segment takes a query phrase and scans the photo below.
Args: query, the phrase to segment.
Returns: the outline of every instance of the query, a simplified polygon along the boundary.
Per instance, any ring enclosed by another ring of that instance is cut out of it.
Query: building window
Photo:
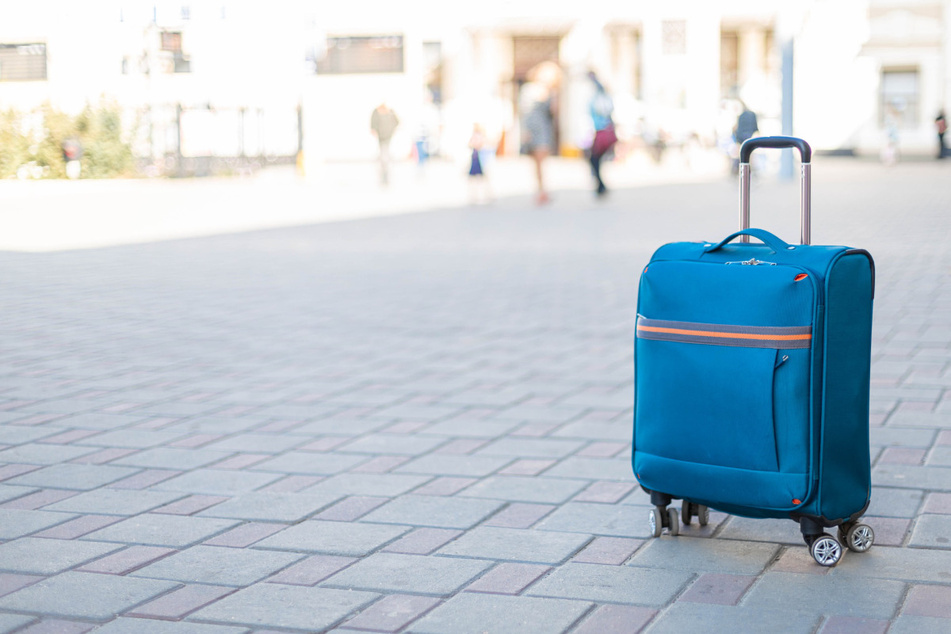
[[[662,23],[662,50],[664,55],[682,55],[686,53],[686,20],[664,20]]]
[[[432,98],[434,104],[441,105],[443,98],[443,67],[442,46],[441,42],[423,42],[424,78],[427,88]]]
[[[326,41],[326,54],[317,61],[316,72],[321,74],[398,73],[402,73],[404,68],[403,53],[403,36],[399,35],[377,36],[328,37]]]
[[[47,52],[45,43],[31,43],[29,44],[0,44],[0,81],[16,81],[47,80]]]
[[[160,49],[165,52],[172,54],[172,64],[171,71],[175,73],[188,73],[191,71],[190,66],[190,58],[184,55],[182,47],[182,32],[164,31],[160,35]]]
[[[882,71],[880,94],[879,123],[884,127],[896,125],[900,128],[916,128],[919,123],[919,96],[920,86],[918,69],[886,69]]]

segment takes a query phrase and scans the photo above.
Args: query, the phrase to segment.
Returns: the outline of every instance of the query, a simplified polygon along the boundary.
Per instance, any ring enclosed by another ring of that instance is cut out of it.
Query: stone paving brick
[[[438,598],[396,594],[387,596],[366,608],[360,614],[344,623],[349,628],[387,632],[396,632],[421,616],[440,603]]]
[[[508,437],[491,442],[475,454],[479,456],[502,456],[516,458],[537,458],[541,459],[550,458],[556,459],[565,457],[578,450],[584,444],[579,441],[564,439],[525,439]]]
[[[113,447],[137,449],[143,449],[171,443],[181,437],[181,433],[163,431],[143,430],[123,429],[103,433],[87,439],[79,444],[106,447]]]
[[[449,555],[474,558],[550,564],[556,564],[565,561],[590,541],[590,536],[567,533],[562,533],[483,526],[469,531],[437,552],[441,555]]]
[[[577,452],[576,455],[581,457],[602,458],[611,458],[616,456],[623,451],[629,451],[630,447],[629,443],[613,442],[594,442]],[[560,430],[555,436],[565,436],[568,434],[560,433],[565,430]],[[583,438],[589,438],[594,437],[590,434],[580,436]],[[629,433],[625,426],[625,433]]]
[[[783,552],[769,569],[770,571],[779,572],[790,572],[803,574],[820,575],[825,575],[831,572],[832,568],[821,566],[817,566],[808,549],[802,547],[793,546],[789,547],[784,547]]]
[[[83,536],[87,534],[105,527],[121,520],[121,517],[100,515],[84,515],[34,534],[33,537],[39,537],[63,540],[68,540]]]
[[[937,515],[927,514],[919,517],[916,521],[908,544],[913,547],[930,548],[951,549],[951,515]]]
[[[860,613],[865,618],[889,620],[895,615],[905,593],[905,584],[898,581],[878,579],[860,578],[853,575],[842,575],[838,569],[825,576],[802,575],[782,572],[768,572],[750,589],[743,601],[743,605],[753,608],[780,612],[794,605],[802,614],[853,616]],[[855,557],[843,562],[850,564],[857,559],[868,559],[863,557]],[[892,549],[883,548],[878,550],[883,551]]]
[[[951,626],[951,619],[917,616],[907,616],[903,615],[892,622],[888,630],[888,634],[946,634]]]
[[[715,623],[718,631],[729,632],[751,632],[750,624],[755,624],[755,632],[783,632],[783,634],[812,634],[816,631],[820,618],[810,612],[798,609],[797,605],[789,605],[781,609],[768,609],[752,608],[745,605],[729,606],[678,601],[667,610],[655,618],[648,631],[652,634],[681,634],[685,632],[707,632],[711,623]]]
[[[22,634],[83,634],[90,631],[97,626],[93,624],[59,619],[45,619],[31,625],[28,628],[18,631]]]
[[[506,467],[498,472],[499,475],[514,476],[522,475],[527,476],[536,475],[544,471],[556,463],[554,460],[527,460],[519,460]]]
[[[9,614],[0,614],[0,632],[4,632],[4,634],[11,633],[19,630],[25,626],[36,621],[37,617]]]
[[[219,600],[189,616],[187,621],[247,625],[251,627],[268,627],[294,629],[310,631],[324,631],[339,623],[352,614],[377,599],[379,595],[373,593],[275,584],[260,584],[243,590]]]
[[[162,482],[154,488],[159,490],[176,491],[209,495],[234,496],[255,490],[279,479],[281,475],[267,473],[206,469],[196,469]]]
[[[182,473],[178,471],[153,469],[147,469],[129,477],[115,482],[110,485],[114,488],[118,488],[134,490],[140,490],[148,488],[155,484],[165,481]]]
[[[534,564],[504,562],[493,568],[466,588],[466,591],[514,595],[520,593],[527,587],[551,570],[549,566]]]
[[[893,464],[916,465],[922,464],[926,453],[924,449],[919,449],[899,447],[886,447],[878,459],[878,464]]]
[[[537,478],[521,476],[490,476],[481,480],[462,494],[467,497],[474,497],[533,503],[551,503],[556,504],[566,501],[588,485],[587,481],[578,480],[547,478]]]
[[[877,487],[873,489],[869,507],[866,512],[868,516],[912,518],[916,515],[921,504],[923,492],[909,489],[893,489],[881,487]]]
[[[180,493],[152,491],[148,490],[139,491],[120,489],[100,488],[73,496],[45,507],[45,510],[78,513],[116,515],[135,515],[169,504],[186,496]]]
[[[491,566],[490,562],[477,560],[384,553],[377,553],[361,560],[326,580],[320,585],[330,587],[388,592],[447,596],[460,589]]]
[[[358,560],[357,558],[326,555],[317,555],[305,559],[291,566],[269,578],[267,582],[295,585],[301,585],[312,586],[327,578]]]
[[[165,621],[158,621],[148,618],[119,618],[97,629],[96,633],[109,634],[138,634],[146,631],[150,634],[246,634],[250,631],[247,627]]]
[[[462,593],[437,608],[412,625],[411,631],[423,634],[442,634],[449,632],[460,634],[481,634],[487,632],[499,633],[516,630],[525,634],[544,634],[564,631],[581,618],[592,606],[587,602],[475,593]]]
[[[119,550],[121,546],[113,544],[47,539],[26,537],[0,544],[0,569],[7,571],[31,574],[56,574]]]
[[[18,485],[80,490],[91,490],[117,481],[135,473],[137,469],[104,465],[93,465],[67,464],[55,464],[10,480],[9,483]]]
[[[372,473],[355,473],[351,472],[332,476],[316,484],[306,491],[335,494],[340,497],[355,495],[391,497],[401,495],[431,480],[430,476],[416,476],[384,473],[380,474]]]
[[[416,489],[413,493],[417,495],[448,496],[453,495],[465,489],[480,480],[474,478],[444,477],[433,479],[426,484]]]
[[[303,558],[302,554],[207,546],[199,545],[169,556],[131,573],[130,576],[178,581],[184,583],[199,583],[225,585],[240,587],[250,585],[274,574]]]
[[[429,554],[462,534],[462,531],[456,530],[429,528],[419,528],[407,534],[398,540],[386,546],[382,550],[386,552],[409,554]]]
[[[361,436],[337,450],[344,453],[363,453],[376,454],[385,453],[397,455],[417,456],[431,451],[446,442],[445,437],[436,437],[387,433],[380,433]]]
[[[485,521],[483,525],[510,528],[529,528],[553,511],[557,507],[549,505],[516,503],[512,503]]]
[[[482,477],[488,475],[500,469],[511,462],[511,458],[505,457],[474,455],[459,456],[453,455],[430,454],[412,460],[396,469],[397,473],[445,476]]]
[[[29,575],[9,573],[0,573],[0,596],[4,596],[22,588],[37,582],[45,578],[37,575]]]
[[[663,606],[682,590],[693,576],[691,573],[662,569],[650,569],[627,566],[610,566],[568,563],[562,566],[527,590],[528,595],[590,600],[599,602],[633,604],[654,607]]]
[[[84,539],[107,542],[132,543],[147,545],[180,548],[195,544],[237,526],[240,522],[231,520],[149,513],[132,517],[85,536]]]
[[[72,460],[72,462],[80,464],[105,464],[138,452],[134,449],[108,448],[81,456]]]
[[[0,467],[0,481],[5,481],[23,474],[32,472],[43,467],[38,465],[16,464],[7,464]]]
[[[605,504],[569,502],[559,507],[550,515],[540,522],[537,529],[632,538],[646,538],[650,536],[646,513],[641,508],[620,504],[611,505]]]
[[[699,572],[727,573],[738,575],[754,575],[760,573],[773,561],[780,551],[780,547],[776,544],[739,542],[730,540],[681,537],[666,539],[652,539],[634,556],[628,565],[650,567],[663,567],[668,569]]]
[[[470,454],[485,445],[487,441],[475,439],[458,439],[448,442],[435,450],[438,453],[442,454],[459,455]]]
[[[951,493],[931,493],[927,495],[922,511],[925,513],[951,515]]]
[[[313,486],[322,480],[323,478],[316,476],[287,476],[273,483],[261,488],[260,491],[266,491],[282,493],[300,492]]]
[[[241,525],[227,532],[205,541],[203,545],[214,546],[224,546],[238,548],[243,548],[251,545],[284,529],[284,525],[280,524],[262,523],[253,522]]]
[[[629,457],[623,459],[611,458],[612,459],[569,456],[545,472],[545,476],[564,478],[574,478],[596,480],[615,481],[629,483],[633,481],[633,474]]]
[[[261,491],[241,494],[227,501],[200,512],[200,516],[277,522],[296,522],[304,519],[331,505],[339,499],[336,495],[324,493],[286,493]]]
[[[302,446],[298,448],[303,451],[322,452],[329,452],[343,444],[351,441],[353,437],[345,436],[327,436]]]
[[[258,543],[256,548],[350,556],[364,556],[408,532],[407,527],[389,525],[311,520],[294,525]]]
[[[322,475],[332,475],[349,470],[358,465],[367,461],[369,457],[361,454],[316,453],[296,451],[290,451],[258,464],[253,468],[257,471],[268,472],[275,472],[287,474]]]
[[[73,519],[75,515],[32,510],[10,509],[0,509],[0,539],[10,540],[37,532]]]
[[[245,433],[243,434],[236,434],[204,446],[207,450],[229,453],[233,452],[279,454],[304,443],[306,438],[284,434],[271,434]]]
[[[407,462],[409,458],[405,456],[378,456],[357,465],[349,470],[352,473],[383,474],[387,473]]]
[[[344,499],[314,516],[315,519],[348,522],[353,521],[362,517],[374,509],[388,502],[390,498],[379,498],[371,497],[355,496]]]
[[[20,463],[40,465],[58,465],[95,451],[93,447],[82,447],[67,445],[58,445],[31,443],[0,451],[0,462],[9,463]]]
[[[156,599],[135,608],[126,614],[130,616],[134,616],[158,619],[180,619],[192,612],[234,592],[234,588],[222,586],[206,585],[186,585]]]
[[[756,579],[754,576],[708,573],[700,576],[678,600],[699,603],[729,605],[736,605]]]
[[[889,627],[889,622],[886,620],[878,620],[844,616],[832,616],[825,621],[820,629],[819,634],[885,634]]]
[[[120,575],[125,574],[157,560],[176,551],[173,549],[143,546],[132,546],[124,550],[106,556],[102,558],[88,563],[76,569],[80,572],[93,572]]]
[[[643,540],[609,537],[597,537],[571,560],[575,563],[587,563],[613,565],[619,565],[625,563],[638,548],[643,544]]]
[[[68,444],[99,434],[100,432],[93,430],[69,430],[53,436],[49,436],[43,439],[42,442],[54,444]],[[86,445],[91,443],[82,443]]]
[[[65,572],[0,598],[0,610],[5,610],[58,617],[83,619],[100,622],[111,620],[118,614],[177,587],[175,582],[78,572]]]
[[[923,585],[913,585],[908,593],[901,611],[901,615],[932,617],[951,619],[951,587],[947,586]]]
[[[933,467],[898,465],[878,465],[872,469],[872,481],[874,486],[920,489],[935,491],[951,492],[951,467]]]
[[[658,611],[652,609],[635,606],[613,605],[604,605],[590,613],[578,627],[572,630],[573,634],[603,634],[607,632],[624,632],[632,634],[638,634],[653,619]]]
[[[616,503],[626,496],[636,485],[612,482],[595,482],[585,490],[574,497],[574,501],[579,502],[589,502]]]
[[[170,447],[158,447],[137,452],[115,460],[113,464],[146,468],[180,470],[189,470],[207,466],[227,458],[231,454],[224,452],[212,451],[205,449],[190,449]]]
[[[742,541],[752,541],[793,545],[804,545],[800,529],[797,523],[786,519],[755,519],[731,516],[720,534],[720,538]]]
[[[487,500],[406,495],[392,501],[361,519],[367,522],[373,522],[395,524],[406,524],[439,528],[469,528],[479,523],[503,506],[502,502]]]
[[[159,513],[179,515],[190,515],[206,509],[229,499],[228,497],[197,495],[193,495],[184,498],[178,501],[158,508],[152,512]]]
[[[903,545],[911,526],[911,520],[907,519],[895,518],[863,517],[863,521],[873,528],[875,535],[875,544],[885,546],[899,546]]]

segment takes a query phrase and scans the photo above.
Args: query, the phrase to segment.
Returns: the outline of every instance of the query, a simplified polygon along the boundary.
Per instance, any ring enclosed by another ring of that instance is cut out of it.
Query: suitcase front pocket
[[[639,317],[637,331],[636,450],[661,457],[695,463],[759,471],[779,472],[781,459],[777,443],[777,430],[784,443],[788,425],[786,413],[790,391],[786,384],[788,377],[801,375],[805,378],[811,335],[811,327],[755,327],[662,321]]]

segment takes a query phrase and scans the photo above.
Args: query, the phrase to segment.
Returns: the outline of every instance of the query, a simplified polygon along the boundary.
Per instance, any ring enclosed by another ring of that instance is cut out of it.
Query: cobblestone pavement
[[[0,252],[0,631],[81,633],[89,631],[224,634],[253,631],[572,632],[947,632],[951,630],[951,192],[947,166],[928,163],[895,166],[818,159],[814,171],[814,241],[867,247],[878,264],[873,360],[872,417],[873,498],[868,517],[878,541],[868,554],[847,554],[833,570],[813,563],[792,521],[754,521],[713,513],[707,528],[685,527],[679,537],[648,538],[648,498],[635,487],[629,464],[636,278],[654,248],[670,240],[721,238],[735,228],[736,188],[732,181],[621,189],[599,205],[584,191],[562,191],[551,206],[538,210],[525,195],[487,206],[139,245],[39,254]],[[753,224],[796,237],[797,185],[762,181],[753,191]]]

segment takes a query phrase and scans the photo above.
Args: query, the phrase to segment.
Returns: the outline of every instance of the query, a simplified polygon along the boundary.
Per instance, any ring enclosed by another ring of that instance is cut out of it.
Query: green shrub
[[[42,121],[42,130],[24,130],[24,116],[13,111],[5,112],[0,119],[0,178],[15,176],[19,167],[33,162],[41,169],[45,178],[66,178],[66,172],[63,154],[63,143],[68,139],[78,139],[83,149],[81,178],[107,178],[133,175],[134,163],[130,145],[122,137],[121,112],[117,105],[110,103],[101,103],[94,107],[89,105],[80,113],[74,116],[55,109],[48,104],[39,109]]]

